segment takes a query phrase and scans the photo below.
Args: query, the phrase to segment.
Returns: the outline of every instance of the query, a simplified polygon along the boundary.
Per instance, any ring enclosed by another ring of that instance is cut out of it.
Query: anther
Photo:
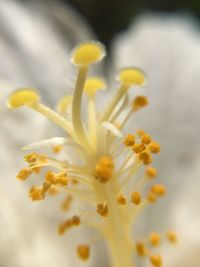
[[[150,243],[154,246],[158,246],[160,243],[160,235],[157,233],[151,233],[149,239],[150,239]]]
[[[108,215],[108,207],[107,203],[98,203],[96,209],[98,214],[99,214],[103,217],[107,217]]]
[[[160,144],[156,143],[158,142],[153,141],[149,144],[148,148],[150,152],[155,153],[159,153],[160,151]]]
[[[171,230],[167,232],[167,237],[168,241],[172,243],[176,243],[177,241],[177,236],[175,232]]]
[[[81,244],[77,246],[77,253],[79,258],[84,261],[88,260],[90,256],[90,249],[88,245],[84,244]]]
[[[21,180],[23,181],[27,179],[31,174],[32,173],[30,169],[29,168],[25,168],[21,170],[20,171],[16,177]]]
[[[147,167],[145,171],[146,174],[148,178],[152,178],[151,179],[156,177],[157,173],[157,172],[156,168],[152,167]]]
[[[135,139],[134,135],[130,134],[129,134],[124,138],[124,142],[125,146],[129,147],[134,145],[135,143]]]
[[[133,111],[137,111],[142,108],[148,105],[148,98],[144,96],[138,96],[133,100],[132,107]]]
[[[146,256],[147,252],[147,249],[145,245],[143,245],[145,244],[141,242],[137,242],[136,245],[136,249],[138,256],[142,257]]]
[[[133,192],[131,195],[131,199],[132,203],[136,204],[134,205],[139,205],[141,202],[141,194],[138,192]]]
[[[127,201],[126,197],[122,194],[120,194],[117,199],[118,204],[122,205],[126,205]]]
[[[150,261],[154,267],[161,267],[162,265],[162,257],[159,255],[151,255],[150,257]]]

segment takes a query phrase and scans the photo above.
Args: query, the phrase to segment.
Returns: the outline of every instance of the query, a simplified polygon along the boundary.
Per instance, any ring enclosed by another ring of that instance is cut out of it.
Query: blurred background
[[[115,34],[126,29],[134,20],[138,16],[144,12],[159,12],[171,14],[181,13],[180,12],[193,14],[195,16],[199,19],[200,17],[200,1],[196,0],[189,0],[191,1],[183,0],[161,0],[163,1],[157,0],[116,0],[68,0],[62,1],[68,3],[84,16],[97,35],[100,40],[107,45],[109,45],[112,39]]]
[[[199,134],[200,130],[200,114],[199,110],[200,96],[199,86],[200,82],[200,34],[199,30],[200,8],[200,0],[181,1],[147,0],[59,0],[0,0],[0,130],[0,226],[3,232],[0,238],[0,267],[55,267],[59,261],[59,267],[81,266],[70,249],[82,234],[61,240],[57,235],[55,228],[62,215],[57,214],[59,206],[40,203],[35,205],[27,198],[28,186],[14,179],[20,168],[24,167],[22,147],[35,141],[56,136],[63,136],[63,132],[38,114],[24,109],[14,112],[7,109],[6,101],[10,93],[17,87],[30,86],[38,89],[45,103],[54,108],[59,99],[73,88],[75,72],[69,60],[71,49],[78,43],[85,40],[96,39],[102,41],[106,46],[109,53],[102,65],[97,68],[97,72],[105,75],[113,85],[116,69],[129,65],[140,67],[147,73],[148,79],[147,87],[136,93],[144,93],[149,97],[150,105],[136,116],[129,126],[133,129],[141,127],[148,131],[162,146],[162,152],[155,163],[159,170],[161,181],[168,185],[168,197],[153,208],[147,211],[137,229],[138,234],[160,229],[174,228],[179,232],[183,241],[178,249],[173,249],[174,253],[166,247],[166,267],[200,267],[200,233],[199,190],[200,158],[199,154],[200,146]],[[101,257],[107,252],[101,244],[93,255],[91,266],[102,267],[110,267],[106,257]]]

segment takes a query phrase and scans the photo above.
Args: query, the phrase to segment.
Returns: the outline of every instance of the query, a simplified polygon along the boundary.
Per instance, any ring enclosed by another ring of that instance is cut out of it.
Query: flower
[[[110,250],[112,267],[133,266],[133,256],[135,252],[140,257],[147,257],[152,266],[162,267],[162,258],[160,254],[155,254],[153,247],[159,244],[160,235],[156,233],[151,234],[150,238],[141,237],[140,241],[131,238],[132,225],[140,212],[150,205],[155,203],[166,194],[165,185],[154,182],[157,173],[155,168],[151,166],[154,155],[160,152],[160,145],[147,133],[142,129],[126,134],[124,129],[130,117],[149,103],[144,95],[137,96],[129,101],[129,91],[133,86],[142,87],[145,83],[145,75],[140,69],[133,67],[124,68],[120,70],[117,77],[119,86],[114,95],[99,112],[96,108],[95,101],[99,90],[105,89],[106,85],[104,79],[97,77],[86,78],[90,66],[99,62],[105,55],[105,49],[100,42],[89,41],[75,47],[71,55],[71,60],[77,69],[77,76],[73,95],[64,96],[58,103],[58,111],[53,110],[41,103],[39,93],[33,88],[21,88],[11,93],[8,102],[8,108],[15,109],[25,106],[39,112],[65,131],[66,137],[57,137],[32,143],[24,147],[24,150],[31,149],[47,149],[52,147],[54,153],[63,152],[63,159],[44,153],[31,152],[24,157],[27,163],[26,167],[19,171],[17,178],[22,181],[31,180],[32,174],[37,175],[42,173],[43,178],[39,185],[33,185],[28,194],[33,201],[41,201],[53,195],[62,194],[64,198],[60,206],[64,212],[70,211],[63,222],[59,224],[58,231],[61,236],[73,228],[89,226],[97,231],[101,238],[106,241]],[[89,259],[92,240],[85,241],[81,239],[77,245],[77,255],[84,261]],[[78,200],[86,204],[80,210],[73,210],[72,205]],[[86,104],[87,112],[85,121],[82,114],[82,103]],[[175,234],[171,232],[166,238],[171,242],[175,242]],[[83,101],[83,94],[86,94],[87,102]],[[166,239],[163,234],[162,239]],[[67,156],[69,152],[71,157]]]

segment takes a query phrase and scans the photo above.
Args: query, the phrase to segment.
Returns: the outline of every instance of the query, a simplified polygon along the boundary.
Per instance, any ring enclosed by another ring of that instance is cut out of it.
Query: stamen
[[[84,261],[87,261],[89,259],[90,255],[90,250],[89,246],[85,244],[80,244],[82,245],[78,245],[77,248],[77,253],[80,259]]]

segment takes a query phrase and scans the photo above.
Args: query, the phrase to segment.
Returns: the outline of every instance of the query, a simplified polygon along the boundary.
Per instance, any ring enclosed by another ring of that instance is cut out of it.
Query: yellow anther
[[[87,65],[95,63],[101,60],[105,55],[105,50],[104,46],[100,43],[91,41],[91,42],[81,44],[76,47],[75,48],[72,52],[72,62],[77,65],[82,66],[87,66]]]
[[[99,181],[103,183],[107,183],[110,179],[112,176],[112,169],[102,165],[98,164],[97,166],[96,164],[96,169],[95,176]]]
[[[156,267],[161,267],[162,265],[162,257],[159,255],[151,255],[150,257],[150,261],[153,266]]]
[[[99,159],[98,163],[95,168],[95,176],[100,182],[105,183],[109,181],[112,176],[114,165],[112,158],[111,158],[108,156],[103,156]]]
[[[68,184],[68,179],[66,171],[62,171],[60,172],[55,175],[56,183],[57,184],[65,186]]]
[[[147,134],[145,134],[141,136],[141,142],[146,145],[148,145],[151,141],[152,140],[150,136]]]
[[[48,171],[45,175],[45,180],[51,183],[52,184],[56,184],[55,172],[54,174],[52,171]]]
[[[147,198],[148,202],[153,203],[155,203],[157,201],[157,197],[156,194],[151,191],[149,191],[147,195]]]
[[[69,210],[73,199],[72,195],[68,195],[68,197],[67,195],[61,204],[61,209],[64,211],[68,211]]]
[[[74,215],[71,219],[72,226],[79,226],[81,222],[80,217],[76,215]]]
[[[74,226],[75,227],[79,226],[81,222],[80,217],[76,215],[73,216],[73,217],[67,220],[61,224],[59,225],[58,229],[58,233],[61,235],[65,233],[66,231],[67,230],[72,227]]]
[[[126,197],[122,194],[120,194],[117,199],[118,204],[122,205],[126,205],[127,201]]]
[[[42,194],[44,194],[50,189],[51,185],[51,183],[49,182],[44,182],[42,186]]]
[[[29,164],[40,163],[46,162],[47,159],[46,156],[39,154],[38,154],[34,152],[31,153],[24,156],[25,162],[26,160]]]
[[[138,129],[136,133],[139,137],[141,137],[147,133],[142,129]]]
[[[43,189],[43,188],[39,186],[37,187],[33,187],[30,189],[29,196],[31,197],[32,201],[34,201],[43,200],[45,196],[42,189]]]
[[[43,167],[31,167],[31,171],[35,173],[35,174],[39,174],[42,168]]]
[[[145,244],[141,242],[137,242],[136,245],[136,249],[138,256],[142,257],[146,256],[147,252],[147,249],[145,245],[143,245]]]
[[[17,176],[17,178],[24,181],[25,180],[30,176],[32,172],[31,171],[29,168],[25,168],[21,170],[20,171]]]
[[[111,157],[107,156],[103,156],[99,159],[98,163],[103,166],[106,167],[110,168],[111,169],[115,168],[114,167],[114,163]]]
[[[104,80],[102,78],[96,77],[90,77],[92,78],[88,78],[85,83],[84,87],[84,91],[89,95],[93,95],[97,92],[96,91],[100,90],[104,90],[106,88],[106,84]]]
[[[144,85],[145,81],[145,76],[143,72],[139,69],[137,68],[132,67],[128,68],[125,68],[121,70],[118,77],[120,81],[124,84],[128,86],[135,85]]]
[[[164,185],[160,184],[156,184],[151,187],[151,191],[158,196],[164,196],[166,193],[166,189]]]
[[[53,153],[58,154],[56,153],[62,152],[60,151],[64,148],[63,147],[62,145],[57,145],[52,148]]]
[[[157,175],[157,171],[156,168],[152,167],[147,167],[145,172],[148,177],[152,179],[153,178]]]
[[[160,243],[160,235],[157,233],[151,233],[149,238],[150,242],[153,246],[158,246]]]
[[[151,163],[152,161],[152,157],[150,153],[146,150],[145,150],[139,154],[139,156],[140,160],[144,163],[143,164],[147,165]]]
[[[148,149],[153,153],[159,153],[160,151],[160,144],[156,143],[158,142],[153,141],[149,144]]]
[[[136,154],[137,154],[142,152],[145,148],[146,147],[142,144],[135,144],[135,146],[134,144],[132,148],[133,150]]]
[[[90,250],[89,246],[85,244],[80,244],[82,245],[78,245],[77,248],[77,253],[79,258],[84,261],[88,260],[90,256]]]
[[[13,92],[10,96],[7,104],[9,108],[14,109],[21,107],[22,105],[26,105],[29,106],[38,102],[39,101],[39,97],[38,93],[34,90],[26,88],[22,88]]]
[[[72,227],[72,222],[70,218],[69,220],[67,220],[61,224],[59,225],[58,229],[58,233],[61,235],[63,235],[66,231],[67,230]]]
[[[136,204],[134,205],[139,205],[141,202],[141,194],[138,192],[133,192],[131,195],[131,199],[132,203]]]
[[[148,98],[144,96],[137,96],[133,101],[132,105],[133,111],[137,111],[142,108],[148,105]]]
[[[177,236],[175,232],[171,230],[167,232],[167,237],[168,241],[172,243],[176,243],[177,241]]]
[[[135,144],[135,136],[131,134],[128,134],[124,139],[124,143],[127,147],[132,146]]]
[[[98,214],[99,214],[104,217],[107,217],[108,215],[108,207],[107,203],[98,203],[96,209]]]

